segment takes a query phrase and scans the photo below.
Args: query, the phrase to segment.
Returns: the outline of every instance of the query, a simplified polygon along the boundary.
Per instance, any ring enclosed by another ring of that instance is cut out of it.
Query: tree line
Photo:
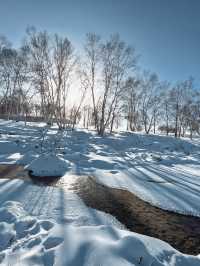
[[[23,119],[26,123],[27,118],[40,119],[50,125],[56,122],[60,130],[69,127],[73,128],[81,120],[85,128],[94,127],[99,135],[104,135],[108,130],[111,134],[114,129],[119,127],[122,122],[126,121],[127,130],[134,131],[144,130],[148,135],[151,131],[155,134],[157,130],[180,137],[188,133],[192,139],[193,134],[200,134],[200,94],[195,85],[192,77],[174,84],[159,79],[158,75],[149,71],[138,71],[138,65],[139,57],[134,48],[125,43],[118,34],[111,35],[109,39],[105,40],[95,33],[87,33],[80,56],[68,38],[56,34],[52,35],[45,31],[38,31],[33,27],[29,27],[19,48],[14,48],[4,35],[0,37],[0,114],[2,118],[19,120]],[[75,103],[71,104],[70,98],[73,98]]]

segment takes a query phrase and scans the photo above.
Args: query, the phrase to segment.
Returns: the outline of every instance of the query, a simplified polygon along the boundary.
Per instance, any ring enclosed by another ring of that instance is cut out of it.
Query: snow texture
[[[37,219],[25,213],[22,206],[18,203],[9,201],[2,205],[1,210],[1,214],[5,213],[9,213],[11,208],[14,210],[15,215],[9,219],[5,216],[6,222],[0,222],[0,265],[14,265],[19,266],[24,265],[29,266],[46,265],[51,266],[55,265],[64,266],[70,265],[71,266],[95,266],[100,265],[104,266],[111,265],[119,266],[138,265],[142,265],[147,266],[151,265],[158,266],[174,265],[179,266],[193,266],[200,265],[200,257],[190,256],[182,254],[163,241],[159,240],[120,229],[111,225],[100,225],[92,226],[82,225],[78,227],[69,222],[64,224],[59,224],[54,221]],[[22,210],[22,216],[18,215]]]
[[[193,266],[200,265],[200,256],[190,256],[182,254],[163,241],[127,231],[114,217],[86,206],[78,196],[66,189],[73,183],[72,176],[83,175],[92,175],[100,182],[112,187],[127,189],[146,201],[161,208],[181,213],[190,214],[200,217],[200,140],[197,138],[192,141],[187,139],[177,140],[171,137],[128,133],[123,132],[102,138],[98,137],[94,131],[78,130],[73,132],[65,131],[61,137],[55,128],[45,128],[43,124],[29,123],[26,127],[20,122],[5,121],[0,120],[0,163],[11,164],[15,163],[23,165],[35,174],[43,175],[62,176],[61,181],[65,189],[60,188],[34,185],[31,182],[17,179],[0,179],[0,265],[35,266],[40,265],[53,266],[77,265],[93,266],[114,265],[175,266]],[[43,130],[47,133],[43,139]]]
[[[192,141],[188,139],[176,139],[170,136],[136,134],[127,132],[123,132],[102,138],[97,136],[94,131],[78,130],[72,132],[68,130],[60,136],[55,127],[47,128],[41,123],[30,123],[25,127],[22,122],[16,122],[0,120],[0,163],[12,164],[13,163],[22,164],[34,173],[45,176],[50,175],[63,176],[62,181],[68,183],[68,175],[91,175],[96,177],[97,181],[111,187],[126,189],[135,194],[142,199],[158,207],[176,212],[200,217],[200,139],[196,138]],[[42,144],[44,149],[41,152],[41,136],[44,136],[43,131],[47,132],[46,136]]]
[[[32,174],[36,176],[62,176],[67,172],[69,163],[65,160],[54,154],[43,154],[39,156],[29,164],[26,168],[26,169],[31,170]]]

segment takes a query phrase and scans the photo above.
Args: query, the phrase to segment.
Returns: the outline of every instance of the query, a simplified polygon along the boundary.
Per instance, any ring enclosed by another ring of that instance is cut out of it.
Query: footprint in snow
[[[117,174],[119,172],[115,170],[113,170],[109,172],[112,174]]]
[[[63,242],[63,238],[59,237],[53,237],[51,236],[47,238],[43,244],[46,249],[50,249],[55,247],[59,245]]]
[[[41,228],[40,229],[40,224],[36,223],[38,224],[34,224],[36,225],[32,228],[30,228],[32,229],[28,231],[29,234],[34,235],[38,234],[40,232]]]
[[[31,249],[32,248],[35,246],[39,245],[41,242],[41,238],[40,237],[36,237],[38,238],[33,239],[28,243],[27,247]]]
[[[48,251],[44,254],[43,258],[44,266],[54,266],[55,264],[55,254],[53,250],[49,251]]]
[[[1,252],[3,253],[0,253],[0,265],[2,263],[5,258],[5,253]]]
[[[22,218],[18,221],[15,223],[15,227],[17,232],[29,229],[30,228],[36,223],[36,219],[34,218],[32,218],[28,216],[23,218]]]
[[[41,222],[40,223],[41,227],[45,230],[48,231],[53,228],[54,224],[52,222],[48,221],[43,221]]]

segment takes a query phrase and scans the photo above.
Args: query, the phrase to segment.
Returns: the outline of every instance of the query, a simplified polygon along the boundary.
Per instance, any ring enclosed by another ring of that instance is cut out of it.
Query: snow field
[[[86,226],[75,226],[71,224],[60,224],[46,220],[41,220],[35,217],[29,216],[23,209],[22,205],[17,202],[10,201],[3,204],[0,210],[0,215],[1,219],[0,226],[0,265],[28,265],[33,266],[46,265],[50,266],[57,265],[93,266],[97,265],[108,266],[106,265],[126,266],[130,265],[161,266],[169,265],[174,266],[193,266],[200,265],[200,258],[193,256],[188,256],[180,253],[164,242],[153,238],[144,236],[117,228],[110,225]]]
[[[4,121],[0,120],[0,164],[21,164],[34,175],[47,176],[62,176],[61,181],[66,190],[73,184],[73,176],[93,175],[97,181],[111,187],[122,188],[128,190],[144,200],[160,208],[200,217],[200,140],[197,138],[192,141],[187,139],[177,140],[171,137],[136,134],[124,132],[102,138],[98,137],[93,131],[79,130],[57,134],[57,128],[44,128],[43,124],[30,123],[25,128],[21,122]],[[72,192],[53,187],[35,186],[31,182],[15,179],[0,179],[0,265],[20,265],[77,266],[115,265],[174,266],[193,266],[200,265],[200,257],[185,255],[177,251],[165,242],[145,236],[129,232],[112,216],[87,207],[79,197]],[[43,129],[48,133],[42,141]]]

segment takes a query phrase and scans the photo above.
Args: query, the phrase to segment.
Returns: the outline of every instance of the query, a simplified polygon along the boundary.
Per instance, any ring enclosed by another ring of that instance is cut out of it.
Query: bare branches
[[[161,82],[156,74],[149,72],[137,72],[138,57],[134,49],[121,40],[118,34],[112,35],[106,40],[102,40],[100,36],[95,33],[87,33],[83,52],[78,59],[69,38],[57,35],[51,35],[45,31],[38,31],[33,27],[28,27],[25,41],[20,48],[14,49],[5,37],[0,36],[0,113],[8,119],[21,117],[26,120],[28,116],[33,115],[51,125],[57,123],[58,128],[62,129],[69,125],[73,129],[82,119],[85,127],[93,126],[99,135],[103,135],[108,130],[112,133],[122,120],[126,120],[128,130],[134,131],[143,130],[148,134],[157,130],[161,130],[169,134],[173,132],[176,137],[180,137],[189,132],[191,139],[194,133],[200,134],[200,95],[194,87],[194,80],[190,78],[172,85],[167,82]]]
[[[33,78],[33,83],[39,92],[41,101],[42,113],[46,122],[52,124],[54,116],[59,128],[63,128],[65,125],[66,115],[65,108],[68,89],[70,85],[70,76],[76,62],[76,60],[73,54],[73,49],[70,41],[66,38],[60,37],[56,34],[52,37],[45,32],[40,32],[32,31],[29,34],[28,44],[30,49],[32,66]]]
[[[86,56],[89,66],[89,71],[87,72],[87,76],[89,81],[92,97],[94,117],[95,127],[97,130],[98,134],[103,135],[106,129],[111,122],[111,120],[114,121],[116,110],[119,105],[121,95],[124,87],[124,80],[128,72],[134,68],[136,64],[136,57],[134,51],[122,41],[120,39],[119,35],[115,35],[111,36],[109,40],[105,42],[100,42],[100,37],[94,34],[88,34],[85,48]],[[98,77],[98,85],[96,82]],[[98,70],[96,69],[98,64]]]

